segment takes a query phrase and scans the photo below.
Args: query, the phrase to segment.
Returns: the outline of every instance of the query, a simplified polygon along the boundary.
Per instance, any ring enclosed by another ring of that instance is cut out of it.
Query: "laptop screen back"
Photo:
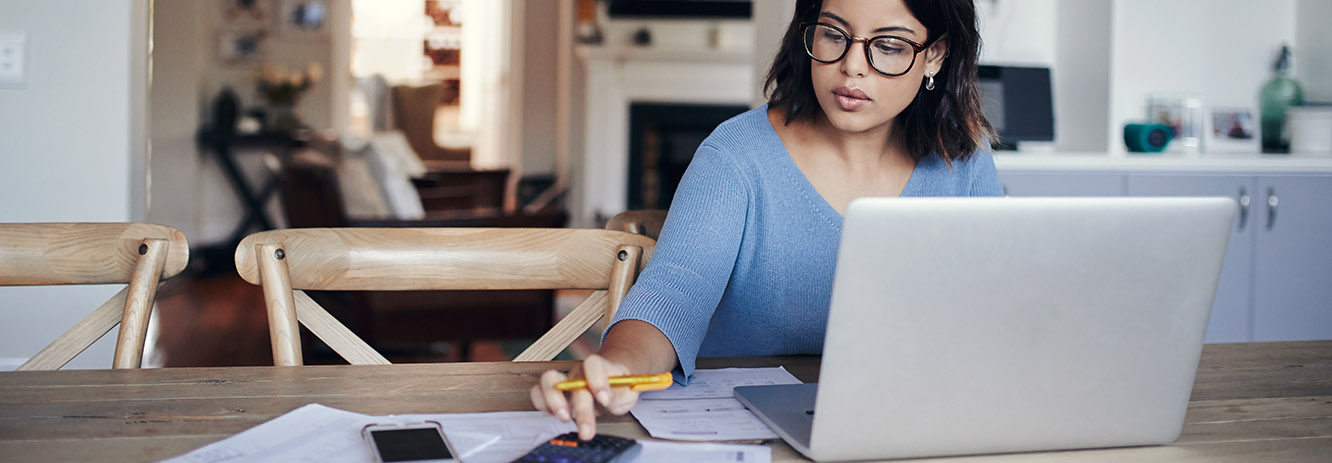
[[[1235,210],[1233,201],[1223,198],[950,198],[916,199],[859,199],[849,207],[840,246],[809,451],[816,460],[927,456],[1168,443],[1178,438]]]

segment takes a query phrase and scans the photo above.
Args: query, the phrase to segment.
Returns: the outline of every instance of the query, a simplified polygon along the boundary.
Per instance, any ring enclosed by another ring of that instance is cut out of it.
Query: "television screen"
[[[1054,141],[1054,124],[1050,70],[1042,67],[1025,67],[980,65],[978,75],[978,88],[981,94],[986,118],[998,133],[1002,144],[1011,145],[1019,141]]]

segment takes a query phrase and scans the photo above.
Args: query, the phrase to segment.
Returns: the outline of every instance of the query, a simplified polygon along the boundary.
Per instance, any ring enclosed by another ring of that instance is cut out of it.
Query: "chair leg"
[[[618,307],[625,297],[629,289],[636,279],[638,267],[643,253],[643,248],[639,246],[620,246],[617,251],[616,260],[613,267],[608,290],[608,302],[605,315],[602,319],[604,323],[610,323],[613,319]]]
[[[260,280],[266,302],[274,362],[275,366],[299,366],[303,364],[303,358],[300,341],[298,324],[288,268],[282,260],[285,256],[285,251],[277,244],[256,244],[256,258],[260,272]]]
[[[121,320],[117,343],[112,367],[118,369],[137,368],[141,366],[148,325],[157,288],[160,283],[170,242],[160,239],[146,239],[140,246],[141,256],[128,287],[128,293]]]

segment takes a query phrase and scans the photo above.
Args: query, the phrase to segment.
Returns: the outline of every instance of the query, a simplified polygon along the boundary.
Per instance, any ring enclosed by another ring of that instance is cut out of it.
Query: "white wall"
[[[134,79],[133,61],[142,61],[146,51],[133,46],[146,41],[146,1],[69,0],[57,2],[18,0],[0,0],[0,31],[26,31],[29,38],[28,85],[24,88],[0,88],[0,205],[0,222],[68,221],[133,221],[131,199],[142,192],[142,185],[131,185],[131,165],[143,161],[143,152],[133,153],[132,146],[142,146],[142,120],[136,121],[133,97],[146,83]],[[80,287],[0,288],[0,369],[11,369],[46,345],[119,290],[108,286]],[[108,368],[115,335],[103,339],[70,364],[76,368]]]
[[[196,148],[195,135],[203,120],[203,108],[199,103],[204,97],[200,83],[205,58],[211,50],[199,39],[202,22],[200,3],[192,1],[155,2],[153,14],[154,18],[153,80],[150,95],[151,142],[152,156],[150,165],[152,176],[149,198],[151,202],[147,215],[149,222],[172,226],[181,230],[192,241],[201,238],[196,218],[197,204],[196,178],[200,173],[200,156]]]
[[[467,2],[462,10],[462,30],[460,107],[459,122],[463,132],[475,134],[472,149],[472,166],[484,168],[513,167],[515,175],[521,175],[518,164],[522,151],[523,137],[513,135],[522,133],[522,119],[515,110],[522,100],[519,96],[523,83],[522,54],[514,52],[525,43],[524,30],[514,26],[523,24],[524,9],[515,4],[515,0],[488,0]]]
[[[795,0],[760,0],[755,3],[752,11],[753,35],[754,87],[752,101],[752,106],[758,106],[767,102],[767,97],[763,88],[766,82],[767,74],[780,47],[783,36],[794,14],[795,6]]]
[[[1112,31],[1111,115],[1108,130],[1111,152],[1124,152],[1121,129],[1126,122],[1144,120],[1149,94],[1195,94],[1203,100],[1204,108],[1216,106],[1237,106],[1253,108],[1256,115],[1260,87],[1271,75],[1271,62],[1282,43],[1295,43],[1295,0],[1270,0],[1259,2],[1244,0],[1117,0],[1114,5]]]
[[[521,89],[523,108],[521,112],[523,132],[521,164],[524,175],[553,175],[556,171],[556,121],[557,113],[556,90],[558,63],[559,3],[554,1],[529,1],[522,4],[525,9],[524,24],[520,26],[524,31],[523,56],[524,76]]]
[[[1332,102],[1332,27],[1328,27],[1328,21],[1332,16],[1332,1],[1324,0],[1297,0],[1297,36],[1294,48],[1296,71],[1296,77],[1303,85],[1306,101]]]
[[[982,63],[1050,65],[1055,62],[1056,14],[1056,0],[978,0],[976,4],[983,44],[980,59]]]
[[[1060,152],[1105,152],[1109,144],[1105,127],[1109,125],[1110,89],[1110,57],[1112,0],[1080,0],[1058,3],[1056,14],[1055,66],[1052,70],[1055,124],[1055,149]]]

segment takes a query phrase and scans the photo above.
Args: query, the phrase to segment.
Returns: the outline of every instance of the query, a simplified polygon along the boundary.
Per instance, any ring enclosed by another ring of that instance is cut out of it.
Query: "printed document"
[[[689,441],[762,440],[779,438],[773,431],[734,397],[733,389],[738,386],[797,384],[802,383],[782,367],[768,368],[735,368],[695,371],[694,379],[688,387],[673,385],[667,390],[644,392],[631,412],[650,435],[656,438]]]

